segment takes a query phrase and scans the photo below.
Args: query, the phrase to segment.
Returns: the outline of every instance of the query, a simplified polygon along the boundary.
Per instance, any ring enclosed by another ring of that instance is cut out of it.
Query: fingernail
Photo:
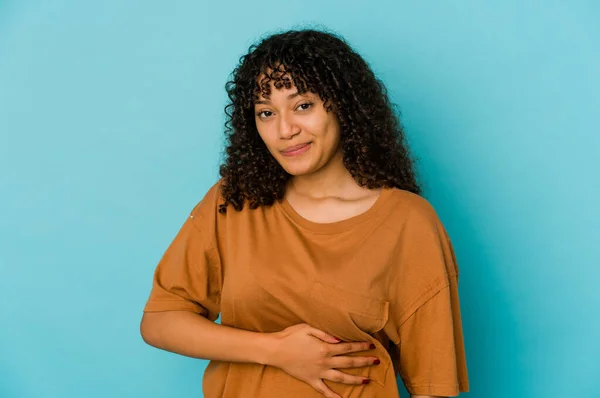
[[[364,379],[362,382],[362,384],[369,384],[370,380],[371,379]]]
[[[374,349],[377,347],[375,345],[371,343],[370,345],[370,349]]]
[[[377,360],[374,360],[374,364],[380,364],[380,360],[379,359],[375,359]]]

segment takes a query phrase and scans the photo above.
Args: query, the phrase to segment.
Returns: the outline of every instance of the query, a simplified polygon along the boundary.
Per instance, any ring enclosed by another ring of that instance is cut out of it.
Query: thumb
[[[333,343],[333,344],[341,342],[342,340],[335,337],[325,332],[315,328],[310,328],[308,332],[311,335],[318,338],[323,341],[329,343]]]

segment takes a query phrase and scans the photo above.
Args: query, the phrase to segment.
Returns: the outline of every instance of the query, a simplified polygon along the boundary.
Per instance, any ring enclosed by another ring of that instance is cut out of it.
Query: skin
[[[296,87],[276,89],[271,82],[271,91],[270,98],[261,97],[255,104],[255,119],[258,132],[271,154],[286,171],[293,176],[286,190],[286,198],[298,213],[311,221],[323,223],[333,222],[349,218],[365,211],[372,206],[379,196],[381,189],[370,189],[359,186],[342,162],[342,153],[340,145],[340,127],[335,113],[326,111],[323,102],[317,94],[309,92],[298,96]],[[298,156],[284,156],[281,152],[290,146],[311,142],[309,150]]]
[[[256,126],[260,136],[271,154],[286,171],[293,176],[286,190],[285,197],[298,213],[310,221],[324,223],[339,221],[362,213],[371,207],[381,193],[381,189],[370,189],[359,186],[343,164],[340,143],[340,127],[335,113],[326,111],[323,102],[317,94],[313,93],[298,94],[296,87],[276,89],[271,82],[271,92],[269,98],[261,97],[254,105]],[[306,381],[327,397],[339,397],[322,382],[321,377],[326,373],[329,379],[339,377],[351,382],[347,375],[338,370],[330,369],[324,373],[322,367],[315,366],[309,378],[304,370],[297,372],[293,363],[282,362],[272,363],[292,375]],[[297,358],[301,356],[312,358],[310,340],[306,334],[280,345],[281,349],[294,351],[285,355],[274,356],[281,358]],[[285,156],[282,151],[293,146],[310,142],[310,149],[299,156]],[[335,355],[343,354],[343,349],[326,355],[329,360],[325,365],[331,368],[353,367],[347,361],[334,363]],[[319,331],[313,330],[314,336],[331,345],[336,343]],[[444,398],[424,395],[411,395],[412,398]],[[362,359],[368,364],[370,360],[366,357]]]

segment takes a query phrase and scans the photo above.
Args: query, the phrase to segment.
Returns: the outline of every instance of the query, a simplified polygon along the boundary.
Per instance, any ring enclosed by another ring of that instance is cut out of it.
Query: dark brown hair
[[[359,185],[370,188],[395,187],[421,195],[421,189],[416,178],[413,164],[399,118],[394,112],[394,106],[389,100],[385,86],[374,74],[364,59],[336,34],[312,29],[302,29],[273,34],[250,46],[248,53],[242,56],[226,86],[229,101],[225,109],[227,118],[225,124],[227,144],[225,150],[225,159],[220,167],[223,202],[218,210],[224,214],[229,203],[239,212],[247,200],[251,209],[272,204],[283,197],[287,183],[292,176],[284,170],[268,150],[259,134],[255,123],[254,104],[260,94],[268,98],[271,80],[277,89],[294,85],[300,93],[312,92],[320,96],[327,111],[335,112],[340,126],[340,140],[344,165]],[[268,77],[258,83],[260,75]]]

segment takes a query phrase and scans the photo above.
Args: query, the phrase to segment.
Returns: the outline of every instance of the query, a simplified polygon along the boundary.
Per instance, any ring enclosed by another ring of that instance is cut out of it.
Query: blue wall
[[[364,56],[387,85],[402,114],[407,134],[420,163],[427,198],[434,205],[452,237],[461,270],[461,295],[471,390],[466,396],[492,398],[521,397],[600,397],[600,293],[596,290],[600,277],[600,197],[598,117],[600,113],[600,9],[598,1],[494,2],[371,1],[348,10],[348,2],[306,0],[277,6],[261,2],[131,1],[86,2],[70,0],[30,1],[0,0],[0,373],[0,397],[199,397],[205,362],[160,351],[144,344],[137,329],[156,263],[191,209],[216,179],[222,145],[224,84],[238,59],[258,36],[283,28],[322,25],[342,33]]]

